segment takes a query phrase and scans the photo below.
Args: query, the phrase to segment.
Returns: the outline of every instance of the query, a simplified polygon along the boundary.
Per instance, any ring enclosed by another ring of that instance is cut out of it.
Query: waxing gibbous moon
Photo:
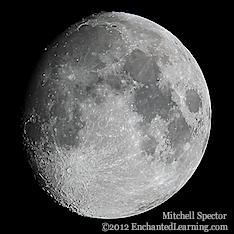
[[[117,218],[133,216],[157,207],[179,191],[192,175],[200,162],[206,148],[210,130],[211,106],[207,84],[196,60],[175,36],[158,24],[137,15],[119,12],[107,12],[90,16],[73,25],[55,38],[42,54],[34,71],[25,95],[24,111],[22,119],[24,145],[32,168],[41,187],[61,205],[80,215],[97,218]]]

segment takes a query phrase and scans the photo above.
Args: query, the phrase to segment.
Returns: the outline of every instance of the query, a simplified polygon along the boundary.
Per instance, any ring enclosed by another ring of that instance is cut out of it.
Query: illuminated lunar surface
[[[37,65],[29,83],[25,97],[24,110],[22,121],[25,151],[27,151],[29,162],[41,187],[61,205],[80,215],[98,218],[116,218],[132,216],[156,207],[167,200],[187,182],[199,164],[206,148],[210,130],[211,107],[207,84],[197,63],[191,54],[176,37],[159,25],[141,17],[130,14],[113,12],[93,15],[70,27],[60,35],[46,48]]]

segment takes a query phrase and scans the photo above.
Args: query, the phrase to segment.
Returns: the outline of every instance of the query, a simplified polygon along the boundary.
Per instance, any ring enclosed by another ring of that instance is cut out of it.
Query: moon
[[[121,12],[104,12],[90,16],[71,26],[53,40],[45,49],[38,61],[27,88],[22,119],[23,144],[28,156],[28,160],[34,172],[39,185],[59,204],[80,215],[93,218],[114,219],[137,215],[157,207],[168,200],[186,184],[197,168],[204,154],[209,139],[211,116],[211,106],[208,88],[200,67],[193,56],[175,36],[158,24],[139,16]]]

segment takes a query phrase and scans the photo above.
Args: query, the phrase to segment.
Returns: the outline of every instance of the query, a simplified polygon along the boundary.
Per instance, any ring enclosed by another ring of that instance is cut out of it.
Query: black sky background
[[[176,36],[190,51],[197,61],[202,70],[209,87],[209,91],[211,96],[213,115],[215,114],[215,90],[216,84],[211,76],[211,71],[214,65],[208,63],[212,50],[210,42],[213,31],[212,23],[216,17],[212,14],[208,18],[205,11],[194,12],[181,10],[173,11],[173,7],[154,10],[151,6],[147,5],[136,7],[119,7],[115,7],[98,5],[90,8],[91,4],[85,3],[82,5],[71,5],[65,4],[61,6],[56,5],[50,6],[38,2],[31,5],[25,5],[15,6],[20,10],[11,16],[15,18],[14,24],[10,25],[12,29],[12,35],[10,39],[12,52],[10,61],[12,71],[14,76],[11,89],[15,97],[14,102],[16,113],[13,114],[16,119],[12,125],[15,129],[16,141],[11,147],[10,155],[10,159],[12,167],[12,177],[7,178],[11,185],[11,203],[12,207],[9,215],[5,216],[7,220],[14,220],[13,224],[24,230],[60,230],[60,228],[72,229],[79,233],[85,233],[81,231],[84,227],[88,231],[101,231],[103,221],[115,224],[130,224],[133,222],[140,224],[147,222],[150,224],[170,223],[162,219],[163,212],[172,211],[176,212],[201,211],[204,213],[228,213],[228,200],[225,198],[228,191],[225,180],[228,176],[223,168],[224,164],[216,155],[214,150],[217,140],[217,133],[215,130],[215,117],[212,117],[212,127],[210,139],[204,156],[200,164],[194,174],[186,185],[170,199],[158,207],[140,215],[124,219],[109,220],[93,219],[79,216],[58,205],[38,186],[28,163],[26,153],[23,149],[22,144],[22,133],[20,128],[21,120],[20,120],[24,94],[32,72],[45,47],[59,34],[71,25],[92,14],[102,11],[121,11],[135,14],[149,19],[164,27]],[[195,221],[190,222],[186,220],[180,223],[186,224],[195,224]],[[207,222],[204,224],[220,224],[215,222]]]

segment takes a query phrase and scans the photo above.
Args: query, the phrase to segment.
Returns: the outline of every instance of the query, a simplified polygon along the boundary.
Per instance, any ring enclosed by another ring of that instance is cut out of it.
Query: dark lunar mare
[[[190,140],[191,131],[191,127],[187,123],[182,113],[178,108],[176,102],[172,100],[172,92],[173,90],[168,83],[168,85],[163,87],[159,87],[158,82],[159,81],[161,72],[156,62],[156,57],[147,57],[143,51],[136,49],[128,56],[124,69],[133,79],[144,85],[135,91],[134,101],[133,105],[136,112],[143,116],[144,121],[142,125],[150,124],[153,119],[158,115],[164,120],[168,122],[168,132],[165,134],[170,143],[172,148],[177,150],[174,157],[177,157],[181,151],[181,149],[185,142]],[[155,151],[157,144],[156,139],[152,136],[148,136],[148,140],[143,141],[142,147],[145,152],[152,155]]]
[[[119,76],[109,75],[106,79],[97,75],[97,70],[105,68],[106,64],[99,59],[99,55],[111,50],[115,51],[116,47],[115,42],[118,41],[118,47],[124,44],[119,32],[115,29],[107,30],[106,25],[93,27],[89,25],[83,25],[68,36],[64,33],[58,36],[41,58],[32,76],[25,98],[26,101],[24,118],[26,135],[32,144],[39,142],[45,137],[50,143],[54,141],[58,146],[67,148],[72,147],[77,147],[79,144],[78,133],[86,124],[80,120],[82,113],[78,104],[83,102],[88,98],[93,98],[98,105],[105,100],[95,91],[98,84],[106,84],[110,85],[111,89],[119,92],[123,90],[123,85],[121,84]],[[70,68],[75,70],[81,68],[86,72],[82,73],[77,73],[77,78],[73,81],[68,79],[66,72],[70,72]],[[90,69],[91,71],[89,76],[85,76]],[[47,74],[47,78],[43,78],[43,74]],[[31,122],[32,114],[34,119]],[[70,114],[73,118],[68,118]],[[61,70],[67,67],[67,70]]]
[[[190,112],[194,113],[198,112],[199,108],[203,107],[202,106],[202,102],[201,99],[198,94],[194,89],[188,89],[186,92],[186,105],[187,105]]]

